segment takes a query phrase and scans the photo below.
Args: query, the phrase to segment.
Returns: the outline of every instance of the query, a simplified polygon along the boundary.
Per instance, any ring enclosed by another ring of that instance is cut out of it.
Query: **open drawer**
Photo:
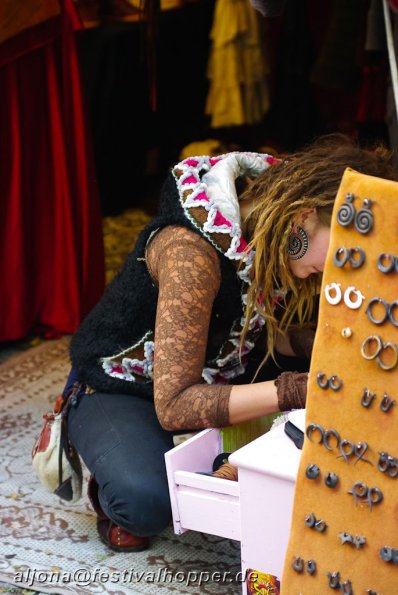
[[[239,483],[202,474],[211,472],[214,459],[223,451],[221,433],[216,429],[208,429],[200,432],[183,443],[166,453],[165,457],[173,517],[174,529],[175,533],[180,534],[188,530],[194,530],[240,541],[241,530],[240,523]]]

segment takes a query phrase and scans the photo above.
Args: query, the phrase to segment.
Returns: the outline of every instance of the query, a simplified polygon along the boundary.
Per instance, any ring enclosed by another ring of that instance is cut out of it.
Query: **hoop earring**
[[[327,300],[329,304],[334,305],[338,304],[341,300],[342,296],[342,293],[340,288],[342,284],[333,282],[330,284],[326,285],[325,290],[324,288],[325,294],[326,300]],[[334,296],[330,294],[334,292]]]
[[[350,286],[345,290],[344,295],[344,302],[348,307],[352,309],[359,309],[362,303],[365,298],[360,291],[361,290],[356,290],[354,286]],[[351,300],[351,295],[354,295],[356,297],[355,301]]]
[[[306,253],[308,249],[308,235],[302,227],[298,226],[297,228],[297,232],[292,232],[290,236],[289,235],[288,252],[289,258],[293,260],[298,260],[302,258]]]

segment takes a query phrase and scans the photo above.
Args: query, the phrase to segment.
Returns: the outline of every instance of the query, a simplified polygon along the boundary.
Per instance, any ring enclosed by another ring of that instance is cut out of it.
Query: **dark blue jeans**
[[[138,536],[148,536],[155,535],[164,530],[171,520],[171,511],[164,457],[165,452],[173,447],[172,433],[162,429],[158,421],[153,403],[132,395],[95,393],[82,395],[74,406],[70,408],[68,422],[70,439],[99,486],[99,498],[101,506],[106,515],[118,525]]]

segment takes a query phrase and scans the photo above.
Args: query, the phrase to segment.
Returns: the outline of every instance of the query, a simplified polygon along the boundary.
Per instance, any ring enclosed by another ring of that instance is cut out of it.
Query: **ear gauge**
[[[384,324],[387,321],[389,313],[389,305],[383,298],[377,297],[373,297],[369,302],[365,312],[369,319],[373,324],[380,325]],[[377,309],[378,317],[377,319],[374,313],[374,309]],[[378,305],[382,304],[382,308],[375,308],[376,303]],[[382,314],[380,314],[380,309],[382,310]]]
[[[306,526],[310,528],[312,528],[314,527],[316,522],[316,518],[314,514],[312,513],[308,515],[307,515],[304,520]]]
[[[322,533],[326,530],[328,526],[326,522],[324,520],[320,519],[316,519],[315,515],[312,513],[308,515],[307,515],[304,520],[305,525],[309,528],[314,529],[318,532]]]
[[[387,546],[385,546],[379,550],[379,554],[382,560],[386,562],[388,562],[392,561],[392,548]]]
[[[302,258],[306,253],[308,249],[308,235],[302,227],[297,226],[297,230],[292,232],[289,237],[288,248],[288,255],[291,260],[298,260]]]
[[[304,560],[299,556],[295,556],[292,562],[292,567],[294,571],[300,574],[304,571]],[[312,576],[316,573],[317,568],[316,563],[315,561],[311,559],[306,562],[305,567],[308,574]]]
[[[361,405],[366,408],[369,408],[372,404],[375,398],[376,398],[376,394],[371,393],[368,388],[365,388],[361,399]]]
[[[313,480],[317,478],[320,474],[320,470],[318,466],[314,464],[309,464],[306,470],[306,477]]]
[[[364,250],[359,247],[355,247],[350,249],[349,254],[349,261],[353,269],[359,268],[364,264],[366,257]]]
[[[383,346],[383,343],[381,339],[378,335],[369,335],[363,342],[361,346],[361,354],[364,359],[369,360],[375,359],[379,354]]]
[[[329,572],[327,575],[329,580],[329,587],[332,589],[338,589],[340,586],[340,573],[337,571],[333,572]]]
[[[317,383],[319,387],[323,389],[327,389],[329,385],[329,380],[324,372],[319,372],[317,376]]]
[[[389,477],[394,478],[398,477],[398,459],[390,455],[387,452],[383,451],[379,453],[379,458],[377,466],[378,470],[383,473],[386,473]]]
[[[318,520],[317,520],[315,524],[314,529],[319,532],[322,533],[326,530],[328,526],[326,522],[324,520],[320,519]]]
[[[317,569],[316,563],[315,561],[311,559],[312,560],[308,560],[306,566],[307,573],[311,575],[311,576],[315,574]]]
[[[323,444],[329,451],[333,451],[335,449],[333,448],[338,448],[341,442],[341,440],[340,436],[336,430],[334,429],[329,429],[324,432],[323,439]],[[336,444],[333,446],[330,445],[330,437],[333,436],[335,440]]]
[[[325,477],[324,481],[326,486],[330,488],[335,488],[338,482],[338,477],[335,473],[329,472]]]
[[[394,270],[398,273],[398,266],[396,257],[391,254],[387,253],[381,253],[378,258],[377,263],[377,267],[379,271],[385,274],[388,274]]]
[[[382,560],[386,562],[391,562],[394,564],[398,564],[398,550],[388,546],[385,546],[379,550],[379,553]]]
[[[335,266],[339,268],[343,268],[348,261],[353,269],[362,267],[361,266],[365,263],[366,255],[363,249],[357,246],[352,248],[341,247],[337,249],[334,255],[333,261]]]
[[[390,398],[387,393],[384,393],[383,397],[380,404],[380,410],[384,412],[384,413],[388,413],[391,408],[391,407],[395,405],[396,401]]]
[[[318,443],[320,444],[323,442],[324,438],[324,434],[325,432],[323,428],[318,424],[309,424],[306,429],[306,434],[308,438],[313,443],[312,434],[315,430],[319,432],[319,438]]]
[[[338,391],[343,386],[343,382],[340,377],[334,374],[328,379],[326,374],[321,371],[317,376],[317,383],[321,389],[325,389],[329,388],[334,391]]]
[[[347,579],[347,580],[341,583],[340,584],[340,588],[343,595],[353,595],[352,585],[350,580]]]
[[[343,385],[343,381],[336,375],[332,375],[329,379],[328,384],[331,389],[335,391],[338,391]]]
[[[343,268],[349,259],[349,254],[350,256],[349,250],[345,247],[341,247],[336,250],[333,260],[335,266],[339,268]]]
[[[292,568],[298,573],[302,573],[304,569],[304,561],[300,556],[296,556],[293,561],[292,564]]]

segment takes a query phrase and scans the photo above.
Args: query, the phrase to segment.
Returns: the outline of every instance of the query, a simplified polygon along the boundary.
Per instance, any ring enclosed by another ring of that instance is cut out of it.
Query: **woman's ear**
[[[303,226],[303,225],[307,220],[312,223],[316,223],[317,217],[316,209],[315,207],[313,208],[309,208],[301,210],[298,214],[294,221],[293,228],[294,229],[296,229],[298,225],[299,226]]]

